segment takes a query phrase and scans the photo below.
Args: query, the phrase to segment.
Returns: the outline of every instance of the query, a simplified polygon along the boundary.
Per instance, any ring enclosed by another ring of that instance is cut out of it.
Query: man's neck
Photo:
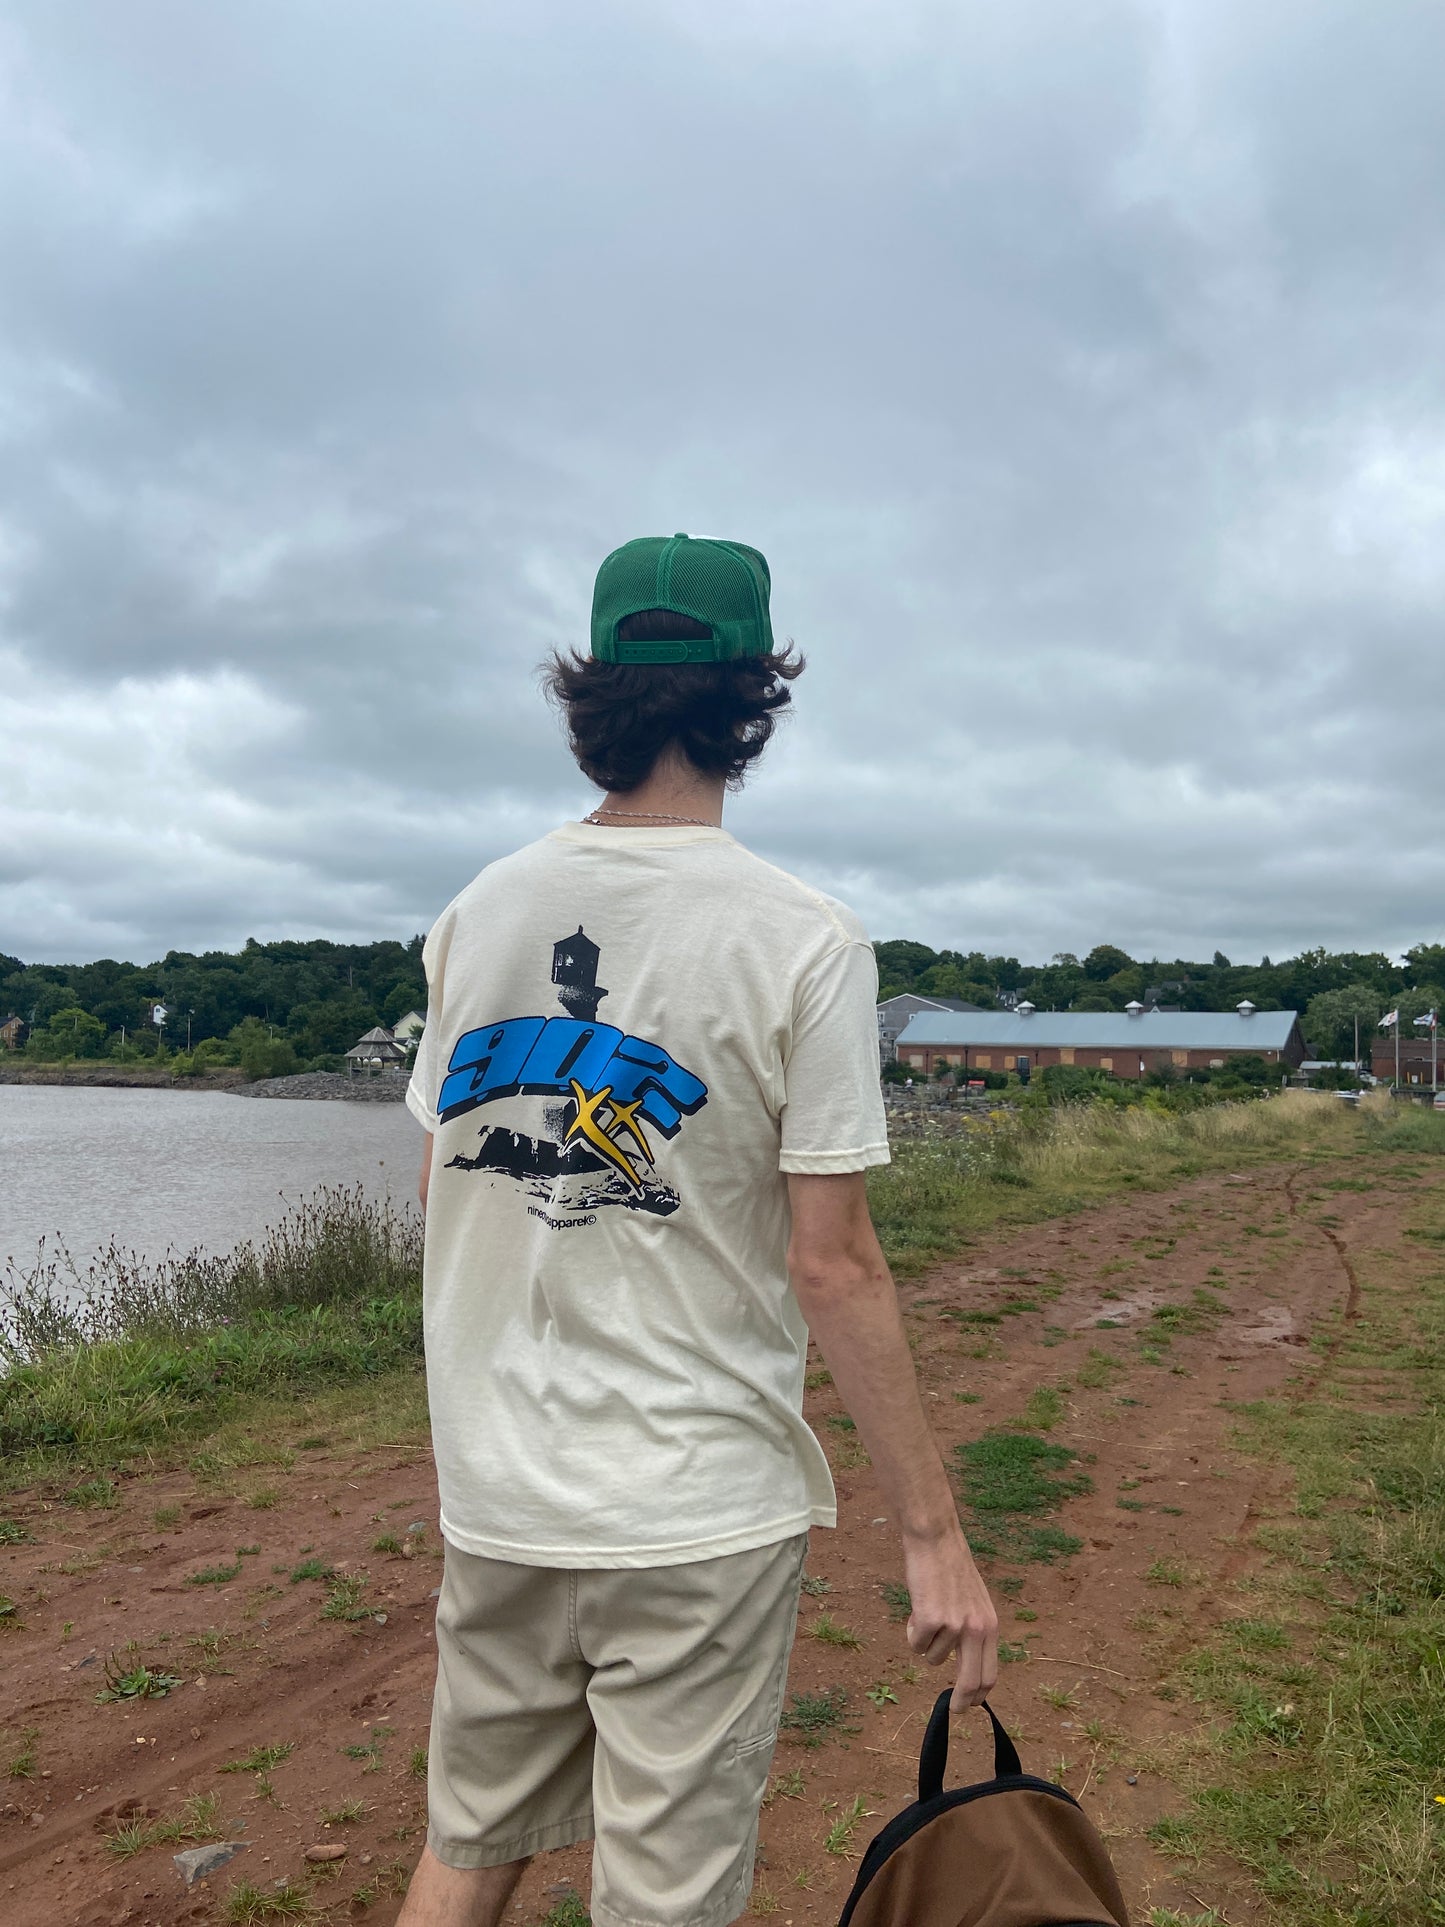
[[[691,768],[660,764],[637,788],[623,792],[609,792],[594,813],[605,825],[620,827],[666,826],[669,821],[679,819],[721,827],[725,789],[723,777],[712,777]]]

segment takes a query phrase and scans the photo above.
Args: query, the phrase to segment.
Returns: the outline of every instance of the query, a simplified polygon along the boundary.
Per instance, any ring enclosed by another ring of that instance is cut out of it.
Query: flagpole
[[[1395,1043],[1395,1088],[1398,1093],[1400,1086],[1400,1026],[1399,1008],[1397,1004],[1394,1023]]]

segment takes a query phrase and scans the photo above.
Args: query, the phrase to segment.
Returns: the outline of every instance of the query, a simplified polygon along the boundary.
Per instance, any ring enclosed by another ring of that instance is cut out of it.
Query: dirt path
[[[305,1883],[324,1918],[389,1923],[424,1830],[424,1749],[434,1657],[429,1620],[441,1566],[430,1455],[422,1448],[357,1453],[298,1437],[290,1466],[264,1463],[208,1478],[187,1471],[132,1478],[95,1510],[25,1499],[0,1504],[33,1538],[0,1547],[0,1588],[18,1603],[18,1622],[0,1635],[0,1774],[14,1760],[25,1772],[0,1781],[0,1917],[11,1927],[132,1927],[222,1919],[234,1884]],[[1079,1456],[1067,1471],[1093,1481],[1049,1521],[1083,1544],[1048,1563],[999,1560],[990,1565],[1012,1654],[995,1699],[1033,1769],[1062,1777],[1108,1834],[1134,1907],[1223,1908],[1236,1927],[1257,1919],[1249,1892],[1222,1874],[1180,1886],[1143,1834],[1179,1797],[1160,1769],[1165,1743],[1199,1715],[1158,1691],[1174,1660],[1226,1611],[1282,1475],[1231,1453],[1226,1405],[1304,1389],[1355,1304],[1354,1258],[1393,1241],[1420,1176],[1345,1162],[1207,1178],[1002,1237],[901,1291],[926,1395],[946,1450],[1019,1419]],[[812,1749],[788,1733],[778,1748],[753,1911],[799,1927],[835,1921],[867,1838],[909,1798],[919,1736],[939,1678],[914,1668],[883,1588],[898,1581],[894,1538],[867,1462],[826,1382],[809,1393],[809,1415],[836,1464],[842,1528],[815,1536],[809,1575],[827,1586],[805,1599],[789,1689],[799,1696],[846,1692],[841,1726]],[[217,1795],[222,1828],[248,1843],[225,1868],[187,1893],[172,1860],[184,1837],[119,1856],[107,1838],[128,1815],[143,1825],[181,1816],[188,1796]],[[532,1867],[512,1919],[535,1924],[574,1886],[586,1895],[586,1852],[571,1849]],[[106,1680],[141,1664],[180,1681],[164,1698],[96,1702]],[[981,1735],[957,1746],[954,1780],[986,1772]],[[856,1648],[814,1636],[820,1621],[858,1637]],[[225,1772],[258,1748],[279,1750],[271,1763]],[[307,1866],[307,1848],[345,1846],[344,1857]],[[363,1617],[322,1619],[327,1599]]]

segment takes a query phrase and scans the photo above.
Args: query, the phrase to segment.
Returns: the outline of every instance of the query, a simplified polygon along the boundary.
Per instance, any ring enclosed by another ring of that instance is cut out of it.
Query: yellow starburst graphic
[[[635,1115],[640,1099],[622,1105],[611,1100],[611,1086],[589,1095],[574,1078],[569,1083],[577,1108],[577,1115],[567,1129],[564,1145],[578,1135],[582,1137],[612,1163],[637,1190],[643,1189],[642,1177],[611,1133],[626,1130],[638,1145],[648,1162],[652,1162],[650,1149]],[[605,1103],[613,1113],[605,1126],[598,1114]]]

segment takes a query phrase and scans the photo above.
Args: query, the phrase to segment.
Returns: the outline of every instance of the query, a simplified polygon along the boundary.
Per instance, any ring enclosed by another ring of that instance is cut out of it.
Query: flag
[[[1388,1027],[1398,1024],[1398,1008],[1379,1019],[1379,1027]]]
[[[1415,1025],[1428,1027],[1433,1030],[1437,1027],[1437,1013],[1432,1010],[1413,1020]]]

